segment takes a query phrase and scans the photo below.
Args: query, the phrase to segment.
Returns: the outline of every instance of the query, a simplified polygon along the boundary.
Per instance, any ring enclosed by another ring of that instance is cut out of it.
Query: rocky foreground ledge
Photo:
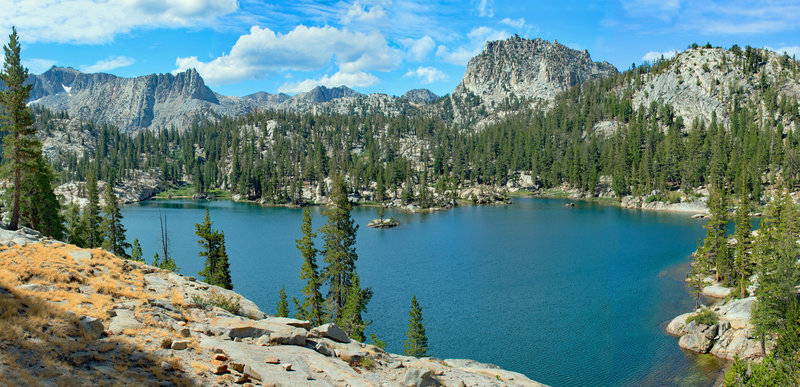
[[[0,229],[0,378],[12,385],[110,385],[114,384],[157,385],[368,386],[542,386],[523,375],[470,360],[415,358],[388,353],[377,347],[350,340],[344,332],[333,324],[313,327],[306,321],[267,316],[252,302],[234,292],[134,261],[125,260],[99,249],[88,250],[44,238],[29,229],[12,232]]]

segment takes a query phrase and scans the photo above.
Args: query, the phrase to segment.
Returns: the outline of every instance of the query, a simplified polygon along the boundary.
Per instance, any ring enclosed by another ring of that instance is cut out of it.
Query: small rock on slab
[[[280,364],[280,360],[275,356],[271,355],[265,358],[264,362],[268,364]]]
[[[188,349],[189,341],[181,340],[176,340],[174,341],[173,341],[170,348],[174,350],[185,350],[187,347]]]
[[[432,375],[430,370],[426,369],[412,368],[407,370],[403,385],[407,386],[420,387],[439,386],[440,384]]]
[[[318,342],[315,347],[315,350],[319,353],[324,355],[330,357],[335,355],[334,351],[325,343],[323,342]]]
[[[232,369],[237,372],[242,373],[244,372],[245,365],[243,363],[231,362],[229,364],[229,368]]]
[[[292,364],[290,363],[286,363],[281,366],[287,371],[292,371]]]

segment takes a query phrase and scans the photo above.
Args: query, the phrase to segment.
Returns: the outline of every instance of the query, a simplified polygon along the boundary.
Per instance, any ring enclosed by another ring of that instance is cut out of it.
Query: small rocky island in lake
[[[368,225],[369,227],[374,228],[392,228],[398,226],[399,226],[400,223],[396,220],[392,218],[387,218],[385,219],[373,219]]]

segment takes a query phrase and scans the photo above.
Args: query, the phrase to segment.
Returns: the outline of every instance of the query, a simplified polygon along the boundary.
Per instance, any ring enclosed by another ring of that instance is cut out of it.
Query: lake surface
[[[625,210],[611,206],[580,202],[574,207],[565,207],[563,200],[516,198],[513,206],[468,206],[425,215],[385,211],[403,223],[397,229],[377,230],[365,226],[377,216],[377,208],[356,207],[352,215],[360,227],[357,238],[358,268],[362,286],[371,286],[375,294],[368,307],[368,318],[374,321],[367,329],[387,343],[390,352],[402,353],[408,324],[408,311],[412,294],[421,302],[431,356],[439,358],[469,358],[521,372],[536,381],[555,386],[682,385],[712,385],[722,364],[710,355],[700,356],[680,350],[676,340],[663,330],[671,318],[694,307],[683,281],[689,262],[688,255],[704,233],[703,222],[684,215]],[[129,241],[139,237],[148,263],[157,249],[159,232],[158,213],[166,213],[172,253],[182,274],[194,276],[203,266],[193,229],[208,208],[216,228],[224,229],[235,291],[254,301],[265,313],[274,313],[280,287],[285,285],[288,296],[301,298],[304,283],[299,280],[301,258],[294,241],[299,238],[303,209],[271,208],[226,201],[155,200],[122,208]],[[326,222],[319,208],[312,208],[314,230]]]

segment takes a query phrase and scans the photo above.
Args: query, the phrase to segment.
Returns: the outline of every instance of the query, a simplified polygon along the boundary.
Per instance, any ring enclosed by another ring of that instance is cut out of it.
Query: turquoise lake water
[[[387,342],[389,352],[403,353],[411,297],[415,294],[422,306],[431,356],[439,358],[470,358],[520,372],[537,381],[554,386],[605,386],[712,385],[722,364],[709,355],[700,356],[678,349],[677,340],[663,331],[670,319],[693,308],[694,304],[683,281],[691,252],[704,232],[703,222],[684,215],[623,210],[612,206],[578,202],[576,207],[565,207],[563,200],[516,198],[511,206],[468,206],[425,215],[385,211],[402,223],[399,228],[384,230],[369,229],[366,224],[377,216],[377,208],[355,207],[353,217],[360,226],[357,237],[358,269],[362,286],[371,286],[375,294],[368,307],[368,318],[374,321],[367,330]],[[149,201],[122,209],[129,241],[139,237],[149,263],[159,243],[158,212],[166,213],[172,254],[183,274],[194,276],[203,267],[193,229],[208,207],[215,227],[224,229],[235,291],[254,301],[265,313],[274,313],[280,287],[285,285],[289,297],[302,297],[299,276],[301,258],[294,242],[299,236],[303,209],[271,208],[226,201]],[[315,230],[326,222],[319,208],[313,208]]]

